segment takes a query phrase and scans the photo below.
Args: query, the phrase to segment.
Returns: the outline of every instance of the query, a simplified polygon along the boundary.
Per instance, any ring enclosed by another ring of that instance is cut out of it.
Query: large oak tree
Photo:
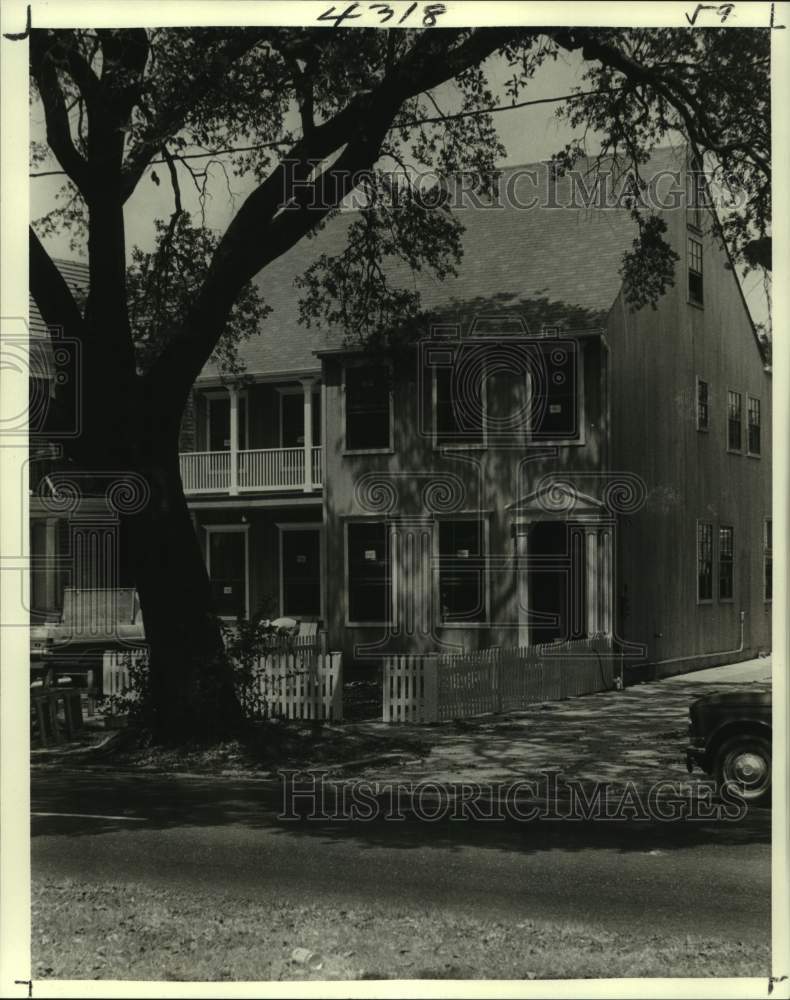
[[[29,39],[32,82],[46,120],[46,146],[33,149],[34,165],[54,156],[65,177],[68,205],[38,221],[30,230],[30,291],[45,321],[81,342],[82,435],[66,444],[69,459],[84,470],[127,469],[146,479],[151,497],[144,509],[123,521],[150,648],[155,730],[161,739],[215,738],[238,724],[239,710],[211,603],[208,580],[179,477],[178,445],[181,414],[195,379],[212,356],[231,371],[237,366],[236,345],[265,319],[266,306],[250,281],[267,265],[325,223],[354,188],[364,195],[363,209],[349,228],[349,246],[342,260],[321,257],[302,281],[305,320],[330,316],[362,343],[374,341],[420,312],[419,297],[387,282],[387,258],[447,275],[461,255],[461,222],[408,188],[393,197],[390,168],[400,165],[407,176],[424,167],[443,175],[471,170],[481,197],[489,191],[496,162],[504,153],[494,125],[498,106],[528,103],[530,80],[543,62],[565,52],[581,52],[588,68],[584,87],[559,112],[596,135],[603,154],[637,169],[661,139],[681,133],[718,184],[742,196],[739,208],[721,220],[733,254],[752,263],[768,264],[770,207],[769,40],[767,32],[726,29],[701,31],[490,28],[406,30],[266,28],[32,30]],[[220,237],[183,209],[181,183],[204,184],[200,166],[207,154],[255,184]],[[156,249],[136,252],[128,269],[123,208],[144,178],[173,186],[173,215],[159,222]],[[85,301],[76,301],[41,241],[59,226],[85,229],[90,283]],[[655,260],[660,280],[641,297],[653,298],[671,276],[660,227],[641,218],[645,260]],[[495,93],[485,74],[495,60],[506,60],[512,74],[505,93]],[[443,112],[435,92],[453,80],[461,108]],[[69,417],[70,397],[56,391],[52,424]],[[581,151],[574,143],[558,160],[570,163]],[[631,267],[634,282],[650,269]]]

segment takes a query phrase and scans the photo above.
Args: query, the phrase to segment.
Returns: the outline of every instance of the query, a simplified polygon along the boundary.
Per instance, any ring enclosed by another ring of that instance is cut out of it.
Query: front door
[[[300,618],[321,618],[321,578],[320,529],[316,528],[282,530],[282,615]]]
[[[223,617],[245,617],[247,612],[246,605],[246,533],[242,531],[208,531],[208,564],[213,602],[216,613]]]
[[[534,645],[575,639],[584,637],[586,624],[584,578],[585,568],[584,533],[570,528],[566,522],[534,522],[529,531],[527,546],[527,565],[529,628],[529,644]]]

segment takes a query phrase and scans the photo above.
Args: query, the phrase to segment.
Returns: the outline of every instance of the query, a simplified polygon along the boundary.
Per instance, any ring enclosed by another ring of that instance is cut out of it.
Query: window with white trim
[[[392,574],[390,528],[386,522],[349,522],[347,526],[348,622],[363,624],[383,624],[389,622],[391,615]]]
[[[713,596],[713,529],[710,523],[697,521],[697,598],[699,602],[711,601]]]
[[[742,397],[740,393],[730,390],[728,392],[728,403],[727,407],[728,411],[727,436],[728,449],[732,451],[740,451],[742,447]]]
[[[436,443],[440,445],[482,445],[485,441],[486,381],[484,364],[475,362],[466,370],[458,364],[456,358],[456,365],[435,368],[435,431]]]
[[[388,365],[350,365],[345,368],[345,449],[351,451],[386,450],[391,449],[391,373]]]
[[[730,526],[719,526],[719,582],[718,595],[720,601],[729,601],[733,599],[734,593],[734,529]]]
[[[571,341],[548,341],[537,345],[539,356],[537,368],[530,373],[531,389],[530,414],[531,436],[536,439],[553,440],[571,440],[578,437],[580,433],[578,354],[575,344]]]
[[[703,244],[689,235],[687,256],[688,270],[688,296],[690,301],[697,305],[703,305]]]
[[[760,455],[761,451],[761,404],[759,398],[747,396],[747,450],[750,455]]]
[[[439,595],[442,623],[447,624],[467,624],[484,622],[487,618],[485,592],[485,533],[483,520],[471,519],[441,520],[438,526],[439,558]]]

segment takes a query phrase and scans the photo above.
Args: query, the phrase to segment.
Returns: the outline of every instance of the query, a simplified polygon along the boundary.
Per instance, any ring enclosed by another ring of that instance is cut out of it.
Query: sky
[[[548,159],[574,137],[573,130],[556,116],[557,104],[547,103],[503,111],[494,115],[496,126],[507,152],[501,166],[532,163]],[[154,183],[149,169],[125,207],[127,258],[135,245],[149,251],[154,246],[155,219],[167,220],[173,210],[173,196],[166,165],[154,166],[160,183]],[[230,177],[230,183],[220,166],[209,167],[210,179],[205,207],[206,224],[219,234],[225,230],[235,212],[254,187],[253,179]],[[583,60],[580,54],[561,53],[556,61],[549,60],[538,70],[520,100],[539,100],[569,94],[575,86],[582,85]],[[63,177],[30,178],[31,213],[34,219],[58,205],[55,197],[63,182]],[[755,323],[767,320],[768,306],[762,273],[754,272],[740,280]],[[503,59],[494,56],[485,63],[492,91],[501,96],[500,103],[506,106],[505,80],[513,74]],[[199,218],[200,206],[194,183],[184,169],[179,166],[180,184],[184,207]],[[81,255],[69,246],[69,237],[62,233],[43,241],[52,256],[73,259]],[[437,103],[447,114],[460,107],[457,91],[452,83],[434,91]],[[31,139],[45,141],[42,109],[34,103],[31,107]],[[54,160],[37,167],[36,172],[57,169],[58,164]],[[597,149],[594,136],[588,138],[588,153],[595,153]]]

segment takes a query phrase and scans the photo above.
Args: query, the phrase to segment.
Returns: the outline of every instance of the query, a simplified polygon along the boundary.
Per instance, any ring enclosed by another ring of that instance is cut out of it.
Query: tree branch
[[[346,107],[293,145],[290,154],[246,200],[234,217],[218,247],[204,283],[180,333],[166,347],[148,374],[151,386],[156,386],[179,411],[193,382],[213,352],[241,288],[264,267],[292,247],[333,210],[352,189],[360,172],[371,169],[380,153],[382,143],[404,101],[451,78],[478,63],[513,38],[513,29],[478,29],[448,53],[439,47],[456,39],[460,32],[438,34],[429,32],[419,37],[412,51],[371,91],[355,96]],[[309,182],[314,167],[337,149],[344,149],[335,163]]]
[[[122,195],[124,202],[130,197],[151,159],[161,148],[163,142],[183,127],[189,113],[213,87],[222,85],[222,78],[232,65],[250,51],[270,34],[271,29],[248,29],[240,32],[230,39],[217,60],[209,60],[202,71],[185,90],[183,98],[166,108],[132,147],[127,156],[122,179]]]
[[[31,33],[30,40],[31,71],[41,98],[45,115],[47,142],[64,171],[85,198],[89,192],[89,174],[87,162],[77,150],[72,139],[65,97],[59,82],[55,62],[52,57],[53,49],[59,44],[44,32],[36,30]]]

